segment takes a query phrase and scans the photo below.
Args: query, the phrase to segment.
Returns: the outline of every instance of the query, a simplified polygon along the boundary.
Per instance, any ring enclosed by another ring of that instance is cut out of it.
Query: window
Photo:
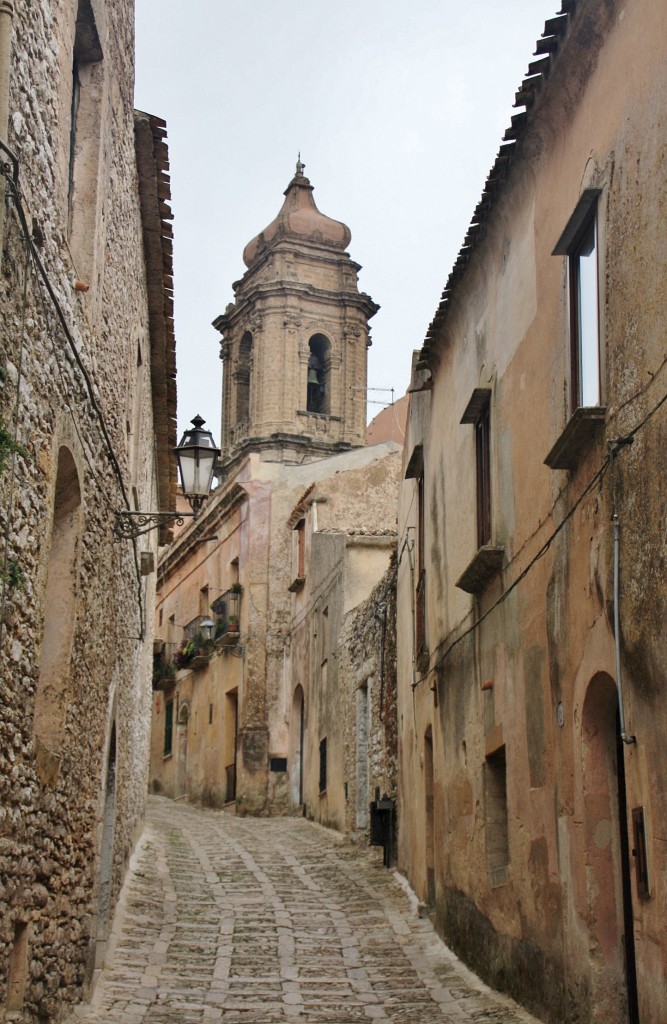
[[[172,754],[174,702],[173,698],[165,703],[165,719],[163,755],[166,757]]]
[[[491,506],[490,465],[490,403],[488,395],[475,423],[477,514],[477,544],[478,548],[491,543]]]
[[[319,748],[319,790],[320,794],[325,793],[327,786],[327,739],[325,738],[321,740]]]
[[[571,374],[571,409],[600,405],[600,366],[599,341],[597,224],[594,213],[585,224],[581,237],[568,262],[570,305]]]
[[[249,332],[245,332],[240,341],[237,364],[235,373],[236,389],[236,424],[244,424],[249,420],[252,371],[253,335]]]
[[[417,514],[415,545],[416,551],[415,633],[415,653],[417,666],[422,672],[428,663],[428,651],[426,643],[426,613],[425,609],[426,591],[425,534],[425,520],[424,467],[423,446],[420,444],[415,446],[406,469],[405,478],[416,480],[416,502]]]
[[[461,420],[461,424],[473,424],[475,431],[476,486],[476,519],[477,547],[480,548],[491,543],[491,473],[490,450],[490,406],[491,390],[487,388],[475,388]]]
[[[586,189],[582,195],[562,235],[554,249],[552,254],[567,257],[567,274],[569,309],[569,337],[570,367],[569,372],[570,414],[567,423],[544,460],[545,464],[555,470],[573,470],[577,468],[581,458],[604,427],[606,409],[601,405],[603,397],[600,336],[599,255],[599,230],[598,205],[599,189]]]
[[[504,555],[504,547],[492,544],[491,450],[491,388],[475,388],[461,419],[461,424],[473,424],[475,433],[476,541],[476,553],[456,583],[457,587],[471,594],[480,594],[501,569]]]
[[[554,255],[568,256],[569,323],[570,343],[570,387],[571,413],[580,408],[590,408],[601,405],[599,307],[599,258],[597,206],[600,189],[586,189],[582,195],[562,235],[553,251]]]
[[[330,341],[323,335],[317,333],[309,340],[309,356],[307,378],[307,412],[326,414],[330,412],[330,395],[329,378],[331,363]]]
[[[305,519],[301,519],[294,528],[293,533],[294,537],[293,552],[293,562],[296,571],[293,581],[288,588],[290,592],[295,593],[301,589],[305,581]]]

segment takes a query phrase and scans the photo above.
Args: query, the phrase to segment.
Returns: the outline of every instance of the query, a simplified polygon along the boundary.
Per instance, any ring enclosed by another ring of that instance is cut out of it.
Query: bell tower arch
[[[233,464],[249,450],[262,450],[265,459],[289,462],[309,461],[365,444],[368,322],[379,308],[367,294],[358,291],[357,276],[360,269],[346,251],[352,236],[347,226],[320,213],[313,199],[313,188],[299,160],[279,215],[245,247],[243,258],[248,270],[234,286],[235,300],[213,323],[222,335],[223,389],[221,442],[223,466]]]

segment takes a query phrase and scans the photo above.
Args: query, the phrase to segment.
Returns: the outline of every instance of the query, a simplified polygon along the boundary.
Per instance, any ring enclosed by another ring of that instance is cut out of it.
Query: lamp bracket
[[[185,518],[195,517],[197,512],[144,512],[125,510],[114,510],[114,533],[117,539],[133,539],[165,524],[172,523],[179,526],[183,525]]]

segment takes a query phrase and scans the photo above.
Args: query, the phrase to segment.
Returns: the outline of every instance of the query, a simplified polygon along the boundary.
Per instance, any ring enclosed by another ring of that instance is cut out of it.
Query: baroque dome
[[[247,244],[243,252],[243,260],[247,267],[251,266],[255,261],[268,247],[284,238],[309,242],[343,251],[347,248],[351,239],[351,232],[345,224],[323,215],[318,209],[313,198],[313,187],[303,173],[305,165],[298,159],[295,175],[284,193],[285,199],[282,207],[276,218],[261,232]]]

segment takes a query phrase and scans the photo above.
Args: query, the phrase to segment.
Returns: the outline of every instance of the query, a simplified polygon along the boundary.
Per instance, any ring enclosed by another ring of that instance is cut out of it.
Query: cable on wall
[[[120,489],[125,507],[129,512],[131,507],[121,468],[115,453],[102,410],[96,397],[91,377],[83,362],[57,296],[37,250],[28,223],[18,183],[19,162],[15,155],[0,139],[0,149],[10,158],[11,166],[6,161],[0,162],[0,172],[4,177],[28,251],[50,298],[58,320],[83,379],[90,404],[95,414],[103,437],[105,450]],[[142,581],[136,537],[133,541],[133,552],[136,578],[140,625],[138,640],[143,641],[145,637],[145,614],[142,590]],[[68,403],[73,418],[73,411]]]

